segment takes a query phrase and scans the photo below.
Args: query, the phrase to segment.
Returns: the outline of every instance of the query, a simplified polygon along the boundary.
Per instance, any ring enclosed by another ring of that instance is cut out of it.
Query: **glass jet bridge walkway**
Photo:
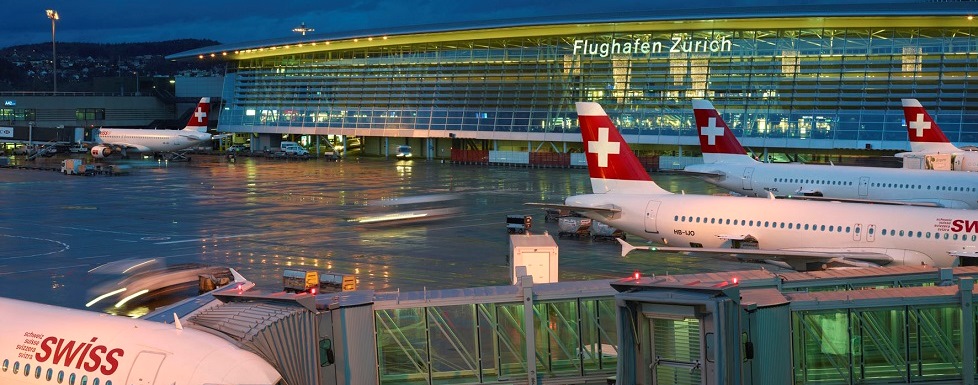
[[[233,288],[220,289],[211,295],[219,301],[199,310],[170,309],[166,314],[149,315],[150,319],[172,322],[175,311],[185,325],[222,334],[271,361],[289,384],[604,384],[834,384],[976,383],[976,318],[973,293],[978,267],[938,269],[923,266],[777,274],[764,270],[540,284],[525,280],[520,285],[412,292],[355,291],[317,295],[273,293]]]

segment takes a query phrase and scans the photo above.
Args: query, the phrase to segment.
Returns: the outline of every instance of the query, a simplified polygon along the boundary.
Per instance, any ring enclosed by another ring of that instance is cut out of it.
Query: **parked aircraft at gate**
[[[210,98],[205,97],[200,100],[186,127],[181,130],[160,130],[111,128],[107,127],[99,128],[95,136],[96,145],[91,148],[90,153],[96,159],[104,158],[114,152],[120,152],[125,157],[128,150],[144,153],[167,153],[172,154],[177,151],[187,149],[216,137],[206,132],[210,110]]]
[[[568,197],[563,205],[541,205],[573,209],[597,220],[648,240],[669,246],[655,249],[704,255],[726,255],[744,259],[759,260],[799,270],[862,266],[909,265],[953,266],[978,256],[975,245],[978,240],[978,212],[969,210],[853,203],[676,194],[666,191],[653,182],[601,106],[596,103],[576,103],[593,193]],[[634,249],[623,242],[623,254]]]
[[[282,384],[280,375],[271,365],[255,354],[240,348],[228,340],[204,331],[167,324],[15,300],[0,297],[0,384],[103,384],[184,384],[193,385],[216,384],[267,385]]]
[[[902,104],[905,116],[911,152],[925,155],[942,154],[951,154],[953,157],[951,169],[955,171],[978,171],[978,151],[968,151],[957,147],[953,145],[937,124],[917,99],[903,99]]]
[[[687,166],[684,171],[702,176],[708,182],[743,195],[752,196],[768,196],[769,193],[779,197],[796,196],[812,196],[872,203],[901,203],[953,208],[978,209],[978,174],[964,174],[952,172],[890,168],[768,163],[758,162],[749,156],[712,104],[705,100],[693,100],[693,107],[704,163]]]

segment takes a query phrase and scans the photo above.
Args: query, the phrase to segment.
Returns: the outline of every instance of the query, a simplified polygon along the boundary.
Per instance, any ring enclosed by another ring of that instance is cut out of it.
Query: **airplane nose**
[[[260,385],[274,385],[279,384],[282,378],[275,368],[255,354],[245,351],[234,351],[223,354],[213,354],[204,359],[197,368],[194,374],[194,378],[190,383],[197,384]]]

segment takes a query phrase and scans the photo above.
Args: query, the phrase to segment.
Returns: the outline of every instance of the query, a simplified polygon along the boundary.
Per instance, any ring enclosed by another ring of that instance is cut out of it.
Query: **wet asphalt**
[[[115,261],[151,259],[170,266],[192,263],[232,267],[261,287],[278,288],[283,268],[308,268],[331,273],[356,275],[361,289],[406,291],[510,284],[509,237],[504,223],[508,214],[529,214],[534,218],[533,233],[550,232],[559,243],[559,276],[562,281],[625,277],[637,270],[646,275],[755,269],[757,265],[668,254],[634,253],[622,258],[617,242],[558,236],[558,224],[544,222],[544,210],[523,205],[527,202],[561,202],[565,196],[590,192],[586,169],[538,169],[521,167],[457,165],[437,161],[349,158],[339,162],[320,160],[285,160],[239,157],[233,162],[218,155],[199,155],[187,163],[162,163],[151,159],[111,161],[129,168],[128,176],[69,176],[51,171],[0,168],[0,296],[82,309],[101,286],[117,278],[89,270]],[[355,218],[450,205],[452,214],[439,219],[378,224],[360,224]],[[701,181],[683,176],[653,174],[653,178],[666,189],[677,192],[712,194],[721,192]],[[380,200],[432,195],[453,197],[430,203],[395,206],[377,205]],[[56,167],[59,158],[39,160],[34,165]]]

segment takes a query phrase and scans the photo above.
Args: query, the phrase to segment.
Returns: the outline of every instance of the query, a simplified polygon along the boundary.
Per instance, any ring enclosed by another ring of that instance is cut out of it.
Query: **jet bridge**
[[[919,266],[899,267],[777,274],[762,270],[670,276],[636,277],[614,282],[618,318],[619,354],[617,378],[619,384],[851,384],[857,383],[896,384],[928,382],[975,384],[976,378],[975,330],[978,319],[974,311],[974,275],[978,275],[978,267],[941,269]]]
[[[534,384],[549,383],[572,384],[604,384],[614,375],[617,357],[613,292],[609,280],[552,283],[535,285],[525,276],[519,285],[410,292],[351,291],[313,295],[263,292],[247,286],[231,285],[147,317],[162,322],[173,322],[173,314],[177,314],[183,326],[205,330],[232,340],[269,361],[290,385],[321,384]]]

